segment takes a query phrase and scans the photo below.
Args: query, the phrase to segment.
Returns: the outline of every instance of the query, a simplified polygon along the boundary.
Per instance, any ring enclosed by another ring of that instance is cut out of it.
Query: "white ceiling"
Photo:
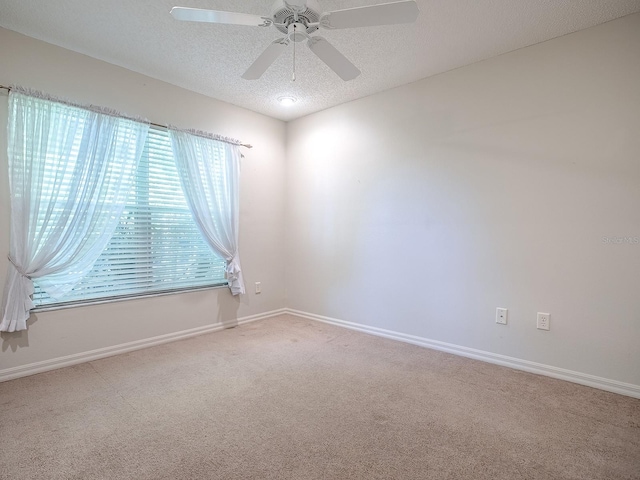
[[[416,24],[341,30],[323,30],[321,34],[351,60],[363,73],[354,80],[345,83],[307,49],[305,44],[297,44],[297,81],[291,82],[292,58],[288,51],[257,81],[242,80],[241,75],[270,42],[282,36],[273,26],[269,28],[178,22],[168,12],[175,5],[269,15],[273,1],[269,0],[53,0],[0,0],[0,26],[127,68],[190,90],[284,120],[289,120],[394,87],[640,11],[640,0],[418,0],[421,13]],[[325,11],[382,3],[391,0],[319,0],[320,8]],[[284,95],[295,96],[299,101],[292,107],[282,107],[276,99]]]

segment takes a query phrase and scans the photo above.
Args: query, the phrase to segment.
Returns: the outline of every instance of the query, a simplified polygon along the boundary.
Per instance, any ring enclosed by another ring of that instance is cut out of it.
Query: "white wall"
[[[285,126],[283,122],[196,94],[142,75],[5,30],[0,28],[0,85],[19,84],[78,102],[106,106],[159,123],[201,129],[237,138],[253,144],[253,150],[244,150],[245,158],[242,165],[241,197],[240,249],[248,294],[239,298],[230,296],[227,288],[33,314],[27,332],[1,335],[0,370],[13,367],[207,325],[282,308],[285,300],[283,261],[285,150]],[[0,252],[9,252],[9,201],[6,148],[7,96],[0,91]],[[6,257],[3,253],[0,257],[0,289],[4,286],[7,267]],[[262,282],[262,295],[251,294],[254,281]]]
[[[158,122],[203,129],[246,140],[255,146],[243,163],[240,242],[247,286],[261,280],[264,293],[234,298],[224,289],[40,313],[33,317],[28,332],[1,335],[0,370],[287,307],[640,385],[640,244],[603,244],[602,237],[640,237],[640,14],[628,17],[315,114],[289,125],[78,54],[0,28],[0,84],[21,84],[76,101],[107,106]],[[6,97],[0,92],[0,252],[9,251],[9,201],[6,158]],[[551,332],[535,330],[536,311],[551,312]],[[495,306],[509,307],[509,325],[500,327],[494,323]],[[7,260],[0,254],[0,286],[4,285]]]
[[[603,244],[603,237],[640,237],[640,15],[634,15],[301,118],[288,125],[287,272],[288,306],[305,312],[355,322],[640,385],[640,243]],[[551,313],[551,331],[536,330],[537,311]],[[509,308],[508,326],[493,323],[497,305]]]

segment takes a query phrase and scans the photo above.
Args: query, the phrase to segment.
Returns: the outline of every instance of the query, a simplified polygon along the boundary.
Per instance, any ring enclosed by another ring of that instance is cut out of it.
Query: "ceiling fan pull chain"
[[[296,78],[296,43],[297,43],[294,39],[293,46],[293,69],[292,82],[295,82]],[[294,23],[294,37],[295,39],[295,34],[296,26]]]

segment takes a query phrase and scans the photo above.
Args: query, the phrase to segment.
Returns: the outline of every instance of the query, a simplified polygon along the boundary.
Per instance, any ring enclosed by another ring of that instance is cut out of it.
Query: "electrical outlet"
[[[507,323],[507,319],[508,309],[498,307],[496,310],[496,323],[506,325]]]
[[[538,312],[537,315],[537,329],[546,330],[550,330],[550,314],[548,313],[544,313]]]
[[[255,282],[255,294],[260,294],[261,292],[261,282]]]

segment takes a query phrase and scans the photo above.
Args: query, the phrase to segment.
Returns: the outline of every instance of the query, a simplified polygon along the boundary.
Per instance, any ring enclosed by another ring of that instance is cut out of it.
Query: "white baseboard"
[[[167,334],[80,353],[15,367],[0,370],[0,382],[6,381],[52,370],[95,360],[183,339],[217,331],[287,313],[285,308],[232,320]]]
[[[407,343],[529,372],[572,382],[640,399],[640,386],[521,359],[439,341],[314,314],[287,308],[283,308],[233,320],[181,331],[108,347],[6,369],[0,370],[0,382],[6,381],[124,353],[217,331],[283,314],[288,314]]]
[[[285,309],[288,314],[350,329],[370,334],[445,352],[529,372],[572,382],[628,396],[640,399],[640,385],[635,385],[592,375],[516,358],[471,348],[388,330],[309,313],[292,309]]]

